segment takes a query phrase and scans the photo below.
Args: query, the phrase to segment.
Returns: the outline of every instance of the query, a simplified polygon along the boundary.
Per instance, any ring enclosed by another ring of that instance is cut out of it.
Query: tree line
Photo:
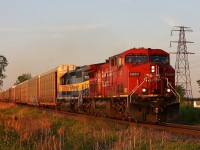
[[[8,64],[8,62],[6,58],[7,57],[5,57],[2,55],[0,55],[0,88],[3,84],[3,79],[7,77],[6,76],[4,73],[6,70],[5,69]]]
[[[8,65],[8,61],[6,57],[2,55],[0,55],[0,90],[1,92],[1,88],[3,85],[3,79],[7,78],[6,77],[5,73],[7,65]],[[15,83],[13,84],[15,85],[19,84],[27,80],[31,79],[31,73],[23,73],[22,75],[18,76],[18,77]]]

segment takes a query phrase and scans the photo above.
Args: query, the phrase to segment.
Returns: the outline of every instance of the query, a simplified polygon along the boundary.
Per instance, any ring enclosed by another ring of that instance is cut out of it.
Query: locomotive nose
[[[155,76],[156,75],[157,76],[164,73],[165,70],[166,72],[166,67],[162,65],[154,63],[150,65],[150,73]]]
[[[159,95],[168,92],[169,94],[170,90],[169,92],[170,88],[167,92],[166,72],[170,72],[170,69],[168,68],[164,65],[159,64],[159,63],[154,62],[149,64],[149,73],[145,74],[146,82],[141,89],[142,94],[145,95],[151,94],[155,94]]]

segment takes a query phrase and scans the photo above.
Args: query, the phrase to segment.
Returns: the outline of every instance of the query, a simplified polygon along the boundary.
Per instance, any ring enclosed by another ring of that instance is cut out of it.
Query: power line
[[[186,44],[188,43],[192,43],[194,42],[186,41],[185,34],[186,31],[191,32],[192,32],[192,29],[190,27],[178,26],[174,26],[172,30],[171,31],[171,36],[174,31],[178,31],[179,33],[179,40],[177,41],[170,41],[170,46],[172,42],[173,43],[178,43],[177,52],[172,54],[176,54],[175,71],[176,75],[176,79],[175,84],[183,87],[185,91],[185,97],[188,98],[193,98],[192,91],[191,82],[190,73],[188,57],[188,54],[193,54],[195,53],[187,52],[187,48]]]

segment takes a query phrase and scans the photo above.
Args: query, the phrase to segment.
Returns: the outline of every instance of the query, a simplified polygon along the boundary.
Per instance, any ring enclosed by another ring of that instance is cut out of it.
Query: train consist
[[[0,93],[0,99],[10,101],[31,105],[51,107],[55,107],[58,109],[66,111],[117,118],[129,119],[142,122],[149,122],[154,123],[171,121],[177,118],[179,110],[179,103],[177,100],[177,94],[174,89],[175,83],[175,71],[170,64],[169,54],[161,49],[139,48],[133,48],[108,58],[104,63],[81,66],[69,65],[62,65],[48,72],[42,74]]]

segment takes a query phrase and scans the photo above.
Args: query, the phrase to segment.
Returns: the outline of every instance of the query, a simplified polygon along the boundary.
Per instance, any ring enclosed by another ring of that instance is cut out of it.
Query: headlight
[[[159,110],[156,106],[155,111],[156,114],[157,112],[158,114]]]
[[[152,73],[155,72],[155,66],[151,66],[151,71]]]
[[[142,92],[145,93],[147,91],[146,88],[142,88]]]
[[[168,93],[171,92],[171,89],[168,88],[167,91]]]

